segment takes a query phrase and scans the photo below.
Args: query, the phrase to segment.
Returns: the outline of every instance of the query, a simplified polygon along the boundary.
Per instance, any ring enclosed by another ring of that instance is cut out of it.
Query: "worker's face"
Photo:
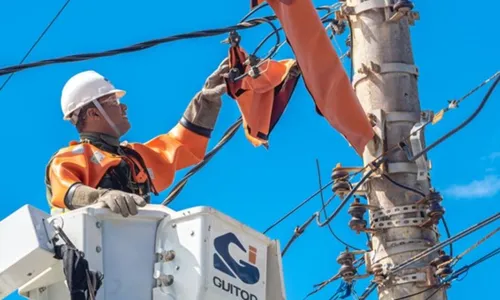
[[[114,95],[110,95],[99,99],[99,102],[113,123],[115,124],[122,135],[126,133],[130,128],[131,126],[127,117],[126,113],[127,107],[125,104],[121,104],[118,98]],[[103,116],[101,122],[105,122],[107,125],[107,121],[106,121]]]

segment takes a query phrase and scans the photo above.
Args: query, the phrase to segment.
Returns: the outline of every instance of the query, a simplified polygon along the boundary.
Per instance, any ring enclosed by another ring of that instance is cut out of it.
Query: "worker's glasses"
[[[99,100],[99,102],[101,105],[110,106],[120,106],[120,100],[114,95],[112,95],[108,97],[101,100]]]

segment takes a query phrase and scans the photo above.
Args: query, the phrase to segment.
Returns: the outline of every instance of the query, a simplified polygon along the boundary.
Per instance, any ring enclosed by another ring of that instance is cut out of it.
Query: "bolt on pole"
[[[420,124],[430,117],[421,111],[417,85],[418,70],[413,57],[410,35],[410,27],[420,18],[411,1],[405,0],[346,0],[343,11],[351,26],[351,53],[353,76],[352,84],[364,110],[373,122],[376,136],[369,144],[364,152],[363,159],[365,165],[409,135]],[[399,264],[438,242],[439,236],[436,224],[425,226],[425,210],[417,203],[423,196],[396,185],[379,173],[367,181],[366,185],[368,204],[380,208],[379,213],[370,212],[370,227],[376,230],[369,233],[373,250],[367,262],[367,267],[381,272]],[[378,287],[378,299],[395,299],[422,292],[412,297],[411,300],[426,300],[436,290],[431,288],[434,276],[430,263],[438,254],[433,254],[385,279],[384,284]],[[430,165],[425,155],[420,161],[410,162],[404,151],[392,151],[387,156],[387,160],[380,169],[395,182],[412,188],[428,195],[431,189],[429,171]],[[425,147],[423,132],[407,141],[408,147]],[[432,300],[446,299],[445,288],[432,295]]]

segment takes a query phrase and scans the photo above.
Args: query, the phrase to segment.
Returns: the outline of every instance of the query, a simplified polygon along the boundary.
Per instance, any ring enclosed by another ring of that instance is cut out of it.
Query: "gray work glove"
[[[226,82],[224,77],[229,73],[229,59],[225,58],[218,67],[206,80],[203,88],[192,99],[184,113],[180,123],[196,133],[209,137],[215,125],[222,103],[221,99],[223,94],[227,92]]]
[[[229,58],[226,57],[219,65],[217,69],[206,79],[203,89],[201,91],[201,96],[206,99],[213,102],[220,102],[223,94],[227,92],[227,87],[225,81],[225,77],[229,72]]]
[[[144,207],[147,203],[141,196],[117,190],[109,190],[101,195],[97,200],[97,207],[106,207],[115,213],[121,213],[123,217],[127,217],[130,215],[137,215],[138,211],[137,207]]]

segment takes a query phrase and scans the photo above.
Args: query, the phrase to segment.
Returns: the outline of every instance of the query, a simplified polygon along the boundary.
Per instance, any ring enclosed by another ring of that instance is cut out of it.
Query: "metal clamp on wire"
[[[250,70],[248,71],[248,75],[255,79],[261,75],[261,73],[258,66],[261,60],[256,56],[252,54],[250,54],[247,59],[247,61],[248,62],[244,63],[250,66]]]
[[[227,38],[220,42],[224,44],[229,44],[233,47],[235,47],[239,46],[241,40],[241,36],[235,31],[231,31],[229,34],[228,38]]]
[[[230,69],[227,76],[229,81],[234,83],[235,82],[239,80],[241,76],[241,73],[238,68],[234,68]]]
[[[346,26],[346,22],[344,21],[340,21],[336,19],[333,19],[330,26],[335,35],[341,35],[345,32]]]

